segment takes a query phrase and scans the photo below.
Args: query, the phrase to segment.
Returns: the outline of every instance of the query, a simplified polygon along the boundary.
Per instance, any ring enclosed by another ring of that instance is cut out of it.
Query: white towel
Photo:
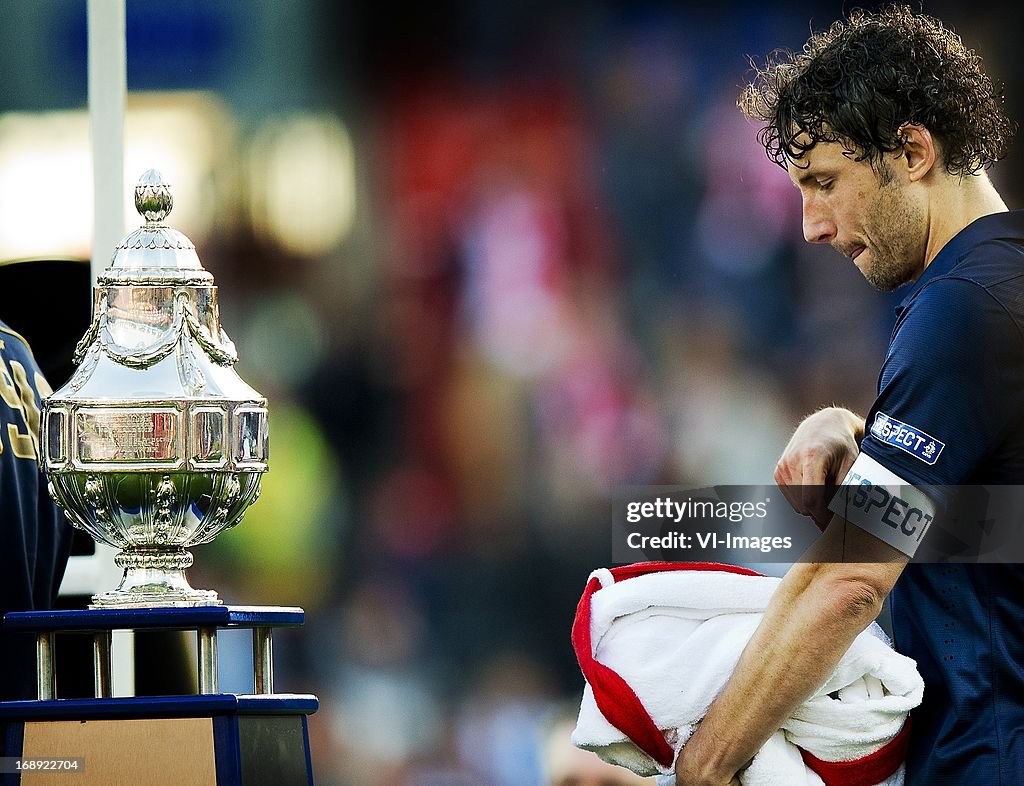
[[[660,783],[672,784],[673,759],[728,679],[780,580],[740,568],[699,563],[649,563],[593,572],[578,611],[572,639],[587,680],[573,742],[639,774],[669,776]],[[924,685],[913,660],[894,652],[881,629],[874,624],[854,641],[825,685],[799,707],[763,747],[739,779],[746,786],[818,786],[862,779],[863,773],[886,772],[877,782],[892,786],[902,784],[902,766],[892,773],[893,757],[905,749],[907,713],[921,702]],[[810,756],[821,776],[807,764],[801,750]],[[828,761],[849,763],[829,768]]]

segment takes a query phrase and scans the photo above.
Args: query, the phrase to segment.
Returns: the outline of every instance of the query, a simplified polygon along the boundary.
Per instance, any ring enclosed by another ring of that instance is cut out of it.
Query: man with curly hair
[[[897,5],[875,13],[856,11],[810,39],[801,53],[774,55],[738,101],[743,112],[765,123],[760,138],[771,158],[784,167],[802,196],[804,236],[808,242],[827,243],[849,258],[871,284],[885,291],[906,287],[873,405],[866,418],[834,406],[818,411],[801,422],[778,462],[775,478],[792,505],[825,529],[817,544],[787,573],[726,687],[676,759],[677,785],[736,783],[737,773],[800,703],[823,683],[854,638],[878,615],[885,597],[890,597],[896,648],[916,660],[925,682],[925,701],[913,714],[905,781],[912,786],[1020,784],[1024,775],[1024,566],[908,563],[949,504],[949,486],[1020,484],[1024,474],[1024,212],[1009,212],[985,171],[1004,154],[1012,128],[996,88],[958,36],[934,19]],[[897,486],[888,504],[858,505],[855,499],[877,499]],[[826,488],[841,485],[829,504]]]

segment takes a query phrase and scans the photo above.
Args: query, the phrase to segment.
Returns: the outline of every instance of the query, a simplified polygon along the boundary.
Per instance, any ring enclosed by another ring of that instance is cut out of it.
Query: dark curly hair
[[[819,142],[843,142],[859,161],[867,159],[877,171],[884,169],[883,154],[903,148],[902,126],[907,123],[924,125],[938,142],[945,169],[952,175],[973,174],[1003,157],[1015,127],[1003,109],[1002,93],[982,69],[981,59],[937,19],[913,12],[907,5],[896,5],[873,13],[858,8],[824,32],[813,33],[800,54],[776,50],[742,93],[737,104],[746,115],[766,123],[758,137],[772,160],[784,167],[789,159],[798,161]],[[804,131],[809,139],[797,139]]]

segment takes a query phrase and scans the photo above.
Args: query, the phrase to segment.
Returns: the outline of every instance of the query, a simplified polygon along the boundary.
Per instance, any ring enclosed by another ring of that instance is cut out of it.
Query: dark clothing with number
[[[49,390],[24,339],[0,321],[0,614],[15,610],[39,610],[53,607],[66,565],[71,545],[71,528],[48,494],[38,460],[38,436],[41,395]],[[34,637],[10,634],[0,629],[0,700],[29,699],[36,697]]]

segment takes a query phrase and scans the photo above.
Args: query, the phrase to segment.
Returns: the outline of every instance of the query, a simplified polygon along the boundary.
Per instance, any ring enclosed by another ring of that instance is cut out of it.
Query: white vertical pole
[[[124,234],[124,121],[127,86],[126,81],[125,0],[87,0],[88,51],[88,88],[94,185],[94,225],[91,267],[93,286],[101,271],[107,267],[114,248]]]
[[[124,235],[124,123],[127,90],[125,0],[87,0],[88,51],[88,91],[94,188],[94,211],[91,277],[94,287],[100,272],[108,266],[115,247]],[[129,696],[134,694],[134,637],[132,631],[114,631],[111,658],[113,696]],[[93,559],[111,561],[108,550],[98,549]],[[110,570],[101,572],[113,578],[120,571]]]

